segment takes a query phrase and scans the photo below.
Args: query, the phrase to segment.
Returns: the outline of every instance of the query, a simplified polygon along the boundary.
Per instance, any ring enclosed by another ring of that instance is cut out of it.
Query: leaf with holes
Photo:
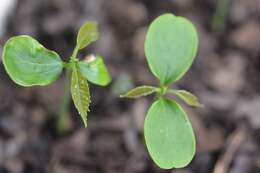
[[[23,36],[17,36],[12,38],[8,40],[4,47],[3,54],[3,63],[6,70],[8,74],[14,82],[20,85],[25,86],[31,86],[38,85],[42,86],[47,85],[51,83],[57,79],[62,71],[63,63],[59,56],[56,52],[49,50],[45,48],[36,40],[29,36],[21,35]]]
[[[141,86],[137,87],[129,91],[125,94],[120,96],[122,98],[138,98],[140,97],[149,95],[158,91],[158,88],[151,86]]]
[[[190,163],[195,154],[195,138],[192,127],[184,111],[175,101],[166,99],[159,99],[153,103],[148,112],[145,119],[144,130],[144,134],[147,147],[150,154],[155,163],[160,167],[165,169],[178,168],[186,167],[185,166]]]
[[[79,69],[78,64],[77,62],[74,62],[72,71],[71,82],[71,93],[74,104],[78,111],[84,123],[85,127],[87,127],[87,114],[89,110],[90,98],[90,94],[87,80],[81,73]]]

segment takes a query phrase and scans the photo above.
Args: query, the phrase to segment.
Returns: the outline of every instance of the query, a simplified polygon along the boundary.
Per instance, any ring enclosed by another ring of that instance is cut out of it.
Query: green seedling
[[[192,23],[188,20],[182,17],[178,17],[171,14],[164,14],[153,21],[148,30],[145,42],[145,53],[150,70],[159,81],[159,87],[149,86],[140,86],[133,89],[120,97],[133,98],[138,98],[142,96],[146,96],[151,94],[156,93],[156,99],[149,109],[144,122],[144,135],[147,148],[149,153],[156,164],[163,169],[180,168],[184,167],[189,164],[195,155],[196,143],[192,127],[186,114],[180,105],[173,100],[165,97],[166,94],[172,94],[178,97],[189,105],[194,106],[202,106],[199,102],[196,96],[187,91],[183,90],[170,89],[168,86],[174,82],[180,80],[190,67],[192,64],[197,52],[198,44],[198,38],[196,30]]]
[[[57,53],[42,46],[38,41],[31,37],[26,35],[15,36],[9,39],[6,43],[3,50],[3,62],[5,69],[10,77],[16,84],[27,87],[34,86],[45,86],[54,82],[60,75],[64,67],[71,72],[71,95],[75,106],[80,114],[85,126],[87,126],[87,114],[89,110],[90,98],[90,93],[88,85],[88,81],[96,85],[105,86],[110,83],[111,79],[106,67],[101,56],[96,56],[92,55],[83,60],[80,60],[76,57],[79,51],[98,39],[99,34],[96,22],[86,22],[80,29],[77,36],[76,46],[70,58],[69,62],[63,62]]]

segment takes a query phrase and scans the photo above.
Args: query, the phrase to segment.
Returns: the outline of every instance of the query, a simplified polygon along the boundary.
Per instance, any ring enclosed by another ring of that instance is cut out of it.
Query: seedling
[[[191,66],[197,52],[198,42],[198,38],[196,30],[192,23],[183,17],[178,17],[171,14],[164,14],[153,21],[148,30],[145,42],[145,53],[150,70],[159,81],[159,87],[149,86],[140,86],[133,89],[120,97],[133,98],[138,98],[142,96],[146,96],[151,94],[156,93],[156,99],[149,109],[144,122],[144,135],[147,148],[151,157],[158,166],[165,169],[178,168],[184,167],[190,163],[195,154],[196,141],[191,124],[188,119],[186,114],[180,105],[173,100],[165,97],[166,94],[172,94],[178,97],[189,105],[194,106],[201,106],[196,96],[187,91],[168,88],[169,84],[180,80],[190,67]]]
[[[9,39],[6,43],[3,50],[3,62],[5,69],[10,77],[16,84],[27,87],[34,86],[45,86],[54,82],[60,75],[64,67],[65,68],[72,72],[71,77],[71,94],[74,104],[78,111],[84,123],[85,127],[87,126],[87,114],[89,110],[90,98],[90,93],[88,85],[88,81],[94,84],[104,86],[110,83],[111,79],[106,67],[101,56],[96,56],[92,55],[83,60],[79,60],[77,57],[79,51],[98,39],[99,34],[96,22],[86,22],[80,29],[77,36],[76,46],[70,58],[69,62],[63,62],[57,53],[42,46],[38,41],[31,37],[26,35],[15,36]]]

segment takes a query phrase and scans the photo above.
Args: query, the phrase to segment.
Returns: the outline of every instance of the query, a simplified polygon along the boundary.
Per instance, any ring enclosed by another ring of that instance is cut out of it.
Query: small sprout
[[[144,135],[147,148],[151,157],[158,166],[164,169],[181,168],[189,164],[195,155],[196,145],[195,136],[191,125],[186,114],[180,105],[171,99],[165,98],[165,95],[169,93],[175,95],[183,100],[188,104],[194,106],[201,106],[196,96],[189,92],[184,90],[176,90],[168,88],[169,84],[180,80],[189,69],[192,64],[197,52],[198,44],[198,38],[196,30],[192,23],[187,19],[170,14],[164,14],[155,19],[150,26],[147,33],[145,43],[145,54],[150,69],[154,76],[159,79],[160,87],[147,86],[143,86],[132,89],[121,97],[136,98],[154,93],[156,93],[156,100],[149,109],[144,122]]]
[[[122,98],[138,98],[140,97],[149,95],[153,93],[157,92],[158,88],[150,86],[141,86],[137,87],[131,90],[124,95],[119,96]]]
[[[111,82],[111,78],[101,56],[96,56],[92,55],[86,60],[78,61],[77,56],[79,51],[98,39],[99,34],[96,22],[86,22],[80,29],[77,38],[77,43],[69,62],[67,63],[62,61],[59,55],[55,52],[44,48],[40,43],[30,36],[23,35],[10,38],[5,44],[3,54],[3,62],[5,69],[12,80],[17,84],[23,86],[43,86],[51,84],[60,76],[63,68],[65,68],[72,71],[71,80],[71,95],[74,103],[83,121],[85,126],[87,126],[87,112],[89,111],[90,97],[90,93],[88,85],[88,80],[95,84],[103,86],[107,85]]]
[[[197,97],[191,93],[185,90],[179,90],[169,89],[167,92],[177,96],[178,97],[186,103],[191,106],[198,107],[203,107],[203,106],[199,101]]]

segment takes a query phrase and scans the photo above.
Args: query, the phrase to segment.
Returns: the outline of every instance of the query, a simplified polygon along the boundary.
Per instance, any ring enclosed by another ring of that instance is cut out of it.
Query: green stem
[[[64,92],[63,99],[61,104],[58,118],[57,123],[57,127],[58,133],[62,135],[63,134],[71,130],[70,125],[70,113],[69,106],[71,98],[70,87],[71,70],[75,64],[76,61],[78,61],[77,56],[79,49],[77,45],[74,49],[72,54],[68,63],[64,63],[63,65],[66,69],[65,81],[64,88]]]
[[[78,61],[77,56],[79,50],[78,46],[76,46],[73,51],[73,53],[71,57],[70,56],[70,60],[74,61]]]
[[[66,69],[65,81],[64,88],[64,92],[63,99],[61,104],[58,118],[57,123],[57,127],[58,133],[62,135],[63,134],[71,130],[70,125],[70,113],[69,106],[71,98],[70,87],[71,70],[75,64],[76,61],[78,61],[77,56],[79,49],[78,44],[74,49],[72,54],[68,63],[64,63],[63,65]]]
[[[165,95],[168,88],[167,86],[161,85],[159,86],[161,87],[159,87],[155,98],[156,100],[160,98],[164,95]]]
[[[71,98],[70,91],[70,82],[71,70],[69,69],[66,70],[65,80],[64,89],[64,93],[62,101],[60,106],[60,110],[58,115],[57,126],[58,133],[62,135],[63,134],[71,130],[70,125],[70,112],[69,107]]]

